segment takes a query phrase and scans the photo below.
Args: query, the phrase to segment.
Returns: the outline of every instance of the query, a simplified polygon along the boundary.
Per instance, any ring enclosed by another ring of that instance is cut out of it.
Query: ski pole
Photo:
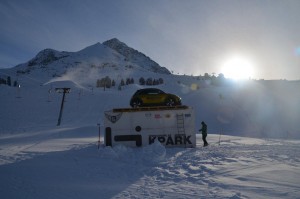
[[[97,126],[98,124],[98,150],[100,147],[100,124],[98,122]]]

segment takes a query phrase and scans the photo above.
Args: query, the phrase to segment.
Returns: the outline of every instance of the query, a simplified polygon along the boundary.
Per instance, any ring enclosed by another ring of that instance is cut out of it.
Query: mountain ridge
[[[133,69],[137,69],[162,74],[171,74],[167,68],[161,66],[150,58],[144,54],[128,46],[124,43],[115,38],[102,43],[98,42],[92,45],[86,47],[76,52],[58,51],[53,49],[47,48],[37,53],[37,55],[28,61],[22,64],[18,64],[17,66],[13,67],[17,72],[19,74],[29,73],[37,69],[45,69],[53,71],[52,76],[61,75],[67,72],[67,68],[86,67],[96,67],[100,68],[104,66],[111,66],[112,69],[128,67]]]
[[[142,67],[145,68],[151,71],[160,73],[171,74],[171,72],[166,68],[161,66],[150,58],[144,54],[128,46],[124,43],[120,41],[116,38],[114,38],[103,42],[103,45],[107,46],[115,50],[119,53],[123,55],[126,59],[136,64],[142,64],[146,63],[146,65]]]

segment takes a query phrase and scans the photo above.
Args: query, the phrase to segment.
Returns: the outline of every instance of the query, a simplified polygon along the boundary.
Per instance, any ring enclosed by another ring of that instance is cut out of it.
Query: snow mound
[[[165,159],[166,155],[166,148],[157,140],[151,145],[149,145],[143,148],[143,158],[146,162],[153,163],[157,163],[161,162]]]
[[[127,147],[123,145],[118,145],[112,148],[110,146],[100,149],[99,153],[101,157],[119,161],[124,162],[130,164],[149,165],[153,164],[157,164],[164,161],[166,156],[166,149],[158,140],[151,145],[141,148],[135,148]]]

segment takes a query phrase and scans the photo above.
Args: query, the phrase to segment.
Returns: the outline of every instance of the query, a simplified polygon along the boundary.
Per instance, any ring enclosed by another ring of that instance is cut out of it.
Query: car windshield
[[[146,89],[148,90],[144,90],[146,91],[142,93],[145,94],[151,94],[149,95],[156,94],[163,94],[164,92],[158,89]]]

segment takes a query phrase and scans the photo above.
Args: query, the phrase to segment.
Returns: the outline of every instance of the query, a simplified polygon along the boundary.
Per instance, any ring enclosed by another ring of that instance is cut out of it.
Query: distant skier
[[[202,126],[202,127],[199,131],[203,132],[202,133],[202,139],[204,143],[204,147],[208,146],[208,144],[206,140],[207,134],[207,126],[204,121],[201,122]]]

